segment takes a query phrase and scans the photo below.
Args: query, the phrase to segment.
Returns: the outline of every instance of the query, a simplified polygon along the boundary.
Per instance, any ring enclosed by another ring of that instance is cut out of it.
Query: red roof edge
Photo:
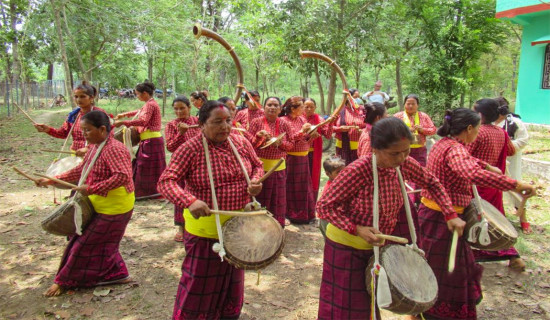
[[[497,18],[513,18],[519,15],[527,14],[546,10],[550,10],[550,4],[545,3],[541,3],[541,4],[523,7],[497,12],[495,16]]]

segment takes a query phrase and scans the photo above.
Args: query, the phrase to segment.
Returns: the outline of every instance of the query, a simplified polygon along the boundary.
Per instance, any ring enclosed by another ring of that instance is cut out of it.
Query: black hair
[[[353,98],[353,96],[358,90],[354,88],[350,88],[352,89],[349,89],[350,94]]]
[[[139,83],[135,88],[135,90],[139,92],[145,92],[152,96],[155,90],[155,87],[153,83],[149,82]]]
[[[330,157],[326,158],[323,162],[323,168],[326,173],[329,174],[333,173],[335,171],[340,168],[345,167],[345,161],[340,157],[334,154],[333,153]]]
[[[89,112],[82,116],[81,120],[86,122],[97,128],[101,128],[100,127],[105,125],[107,133],[110,133],[111,129],[110,119],[109,117],[105,112],[97,110],[94,110]]]
[[[409,128],[402,120],[394,117],[388,117],[390,118],[385,118],[378,121],[373,125],[371,132],[371,147],[374,149],[378,149],[380,150],[389,148],[393,144],[403,139],[407,139],[412,142],[413,137]]]
[[[230,111],[228,107],[226,105],[219,101],[215,100],[208,100],[203,104],[199,110],[198,116],[199,120],[199,123],[203,124],[207,121],[210,116],[212,110],[222,107]]]
[[[304,103],[308,101],[312,101],[315,106],[316,106],[316,102],[313,98],[307,97],[308,98],[304,98],[303,101]]]
[[[374,103],[368,103],[364,105],[365,113],[365,117],[364,122],[373,125],[378,117],[382,118],[386,112],[386,108],[384,104],[376,102],[372,102]]]
[[[498,106],[497,110],[499,114],[504,116],[510,114],[509,105],[509,103],[507,99],[503,97],[498,97],[493,99],[498,103],[499,107]]]
[[[410,98],[415,99],[418,105],[419,103],[420,105],[419,101],[419,97],[415,94],[410,94],[406,95],[404,99],[404,103],[406,103],[406,101]]]
[[[499,106],[496,100],[487,98],[486,98],[475,101],[474,108],[475,111],[481,113],[482,117],[482,124],[489,124],[497,120],[499,116],[498,108]]]
[[[258,91],[256,90],[252,90],[247,92],[250,94],[248,95],[245,95],[245,100],[248,101],[249,101],[249,95],[252,97],[256,96],[259,97],[260,97],[260,95]]]
[[[206,103],[207,101],[207,95],[205,91],[195,91],[191,93],[190,96],[192,98],[195,100],[202,100],[203,103]]]
[[[181,102],[187,106],[188,108],[191,105],[189,100],[186,96],[182,95],[180,95],[175,98],[172,103],[172,106],[174,106],[176,102]]]
[[[91,97],[95,97],[97,94],[97,90],[94,86],[90,85],[87,81],[83,81],[73,90],[79,90],[84,91],[85,94]]]
[[[285,116],[291,114],[291,110],[296,108],[300,106],[303,102],[303,98],[300,96],[293,96],[288,98],[285,102],[282,107],[282,111],[280,112],[279,117]]]
[[[264,101],[263,105],[264,107],[269,99],[274,99],[278,101],[280,106],[282,105],[280,98],[275,96],[269,96],[271,97],[267,97]]]
[[[437,133],[440,137],[452,136],[457,136],[463,131],[470,125],[474,127],[480,123],[481,118],[478,113],[470,109],[462,108],[458,108],[453,110],[446,110],[442,126],[438,128]]]
[[[220,98],[219,97],[218,101],[224,103],[222,104],[226,104],[229,101],[235,101],[232,98],[225,96]]]

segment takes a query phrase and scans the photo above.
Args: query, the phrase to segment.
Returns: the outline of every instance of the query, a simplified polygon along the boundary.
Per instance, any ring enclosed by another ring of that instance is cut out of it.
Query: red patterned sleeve
[[[128,127],[135,126],[137,126],[144,127],[148,125],[152,118],[154,113],[154,105],[150,103],[146,103],[142,108],[140,113],[137,119],[133,120],[129,120],[123,121],[123,124]],[[135,115],[137,112],[136,110],[135,113],[130,115],[131,116]]]
[[[178,147],[185,142],[184,136],[179,133],[177,122],[173,121],[171,121],[165,126],[165,131],[166,147],[169,152],[175,152]]]
[[[262,130],[262,122],[258,121],[257,122],[256,119],[250,124],[248,132],[249,133],[251,138],[250,140],[254,148],[258,148],[265,142],[265,138],[257,136],[257,133]]]
[[[437,129],[433,123],[430,117],[425,113],[421,113],[422,117],[423,116],[421,121],[422,123],[423,130],[422,134],[426,136],[431,136],[436,134]]]
[[[418,162],[410,157],[407,158],[401,167],[404,179],[413,181],[413,182],[429,192],[433,199],[440,207],[447,221],[459,217],[453,208],[451,199],[443,186],[436,177],[425,168],[421,166]]]
[[[324,192],[317,204],[316,209],[321,219],[325,219],[340,229],[346,231],[351,234],[356,234],[356,226],[352,221],[350,214],[352,214],[354,210],[347,210],[349,205],[357,195],[359,191],[363,189],[368,185],[373,183],[372,176],[368,174],[369,167],[367,164],[369,160],[364,159],[360,159],[345,167],[330,185],[330,192]]]
[[[72,124],[71,124],[67,121],[65,121],[61,127],[57,129],[55,128],[50,127],[50,130],[46,133],[49,135],[56,138],[59,138],[66,139],[70,131]]]
[[[251,180],[256,179],[258,179],[262,177],[264,173],[262,161],[258,158],[252,145],[247,139],[242,139],[244,148],[246,151],[246,155],[250,162],[252,169],[252,171],[250,177]]]
[[[284,137],[282,138],[281,143],[278,147],[281,150],[286,152],[291,151],[294,145],[289,136],[291,132],[291,129],[287,122],[281,120],[280,123],[281,132],[285,132],[286,133]]]
[[[137,114],[140,110],[139,109],[137,110],[130,111],[120,114],[120,115],[124,117],[131,117]]]
[[[446,162],[453,172],[459,176],[470,181],[473,184],[485,187],[495,188],[504,191],[515,189],[517,181],[506,176],[488,171],[479,166],[479,160],[471,156],[463,146],[451,148],[446,156]]]
[[[202,157],[202,155],[198,155],[188,144],[184,144],[182,147],[177,149],[175,153],[173,153],[169,164],[159,179],[157,186],[159,192],[171,202],[178,206],[186,208],[190,206],[196,199],[193,195],[180,186],[178,185],[178,181],[184,179],[190,172],[194,166],[193,159],[198,157]]]
[[[111,174],[108,179],[106,179],[98,183],[88,186],[87,190],[89,194],[97,194],[105,197],[109,191],[119,187],[127,185],[133,179],[132,175],[131,158],[130,154],[126,148],[111,147],[109,149],[102,151],[101,158]]]

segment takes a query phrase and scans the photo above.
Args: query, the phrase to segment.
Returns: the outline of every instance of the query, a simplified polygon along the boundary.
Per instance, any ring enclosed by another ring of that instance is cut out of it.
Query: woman
[[[311,223],[315,218],[315,202],[309,168],[309,161],[308,156],[309,150],[313,137],[307,134],[311,126],[303,116],[304,112],[303,98],[298,96],[293,96],[286,100],[283,106],[283,109],[279,116],[288,124],[290,130],[287,134],[294,146],[287,153],[287,181],[286,185],[287,203],[287,217],[291,222],[299,224]]]
[[[362,131],[360,138],[359,137],[358,149],[357,153],[359,158],[364,157],[371,152],[370,145],[370,133],[373,125],[379,120],[387,117],[387,109],[383,104],[376,102],[373,103],[368,103],[364,105],[365,112],[365,116],[364,121],[366,123],[366,127]]]
[[[254,147],[257,155],[263,163],[263,170],[266,172],[273,168],[276,163],[282,158],[286,158],[286,152],[292,149],[293,144],[289,139],[288,135],[291,130],[286,122],[278,117],[281,111],[281,103],[278,97],[270,97],[265,100],[264,105],[265,116],[251,121],[249,132],[252,137],[252,144]],[[287,209],[286,181],[287,177],[286,172],[286,163],[284,162],[263,182],[262,190],[256,199],[271,212],[284,229]],[[272,138],[284,133],[286,133],[279,142],[273,144],[267,148],[263,148],[263,145]]]
[[[146,102],[140,110],[136,110],[120,114],[116,116],[114,126],[118,127],[123,125],[127,127],[135,126],[140,134],[139,148],[133,163],[133,177],[136,190],[136,198],[146,197],[158,194],[156,185],[160,176],[166,167],[164,140],[161,134],[161,115],[159,106],[153,97],[155,87],[152,83],[146,82],[137,85],[135,89],[137,97],[141,101]],[[119,121],[118,120],[125,117],[131,117],[137,114],[137,119],[133,120]]]
[[[174,153],[177,149],[180,146],[193,137],[200,134],[200,128],[190,128],[190,126],[198,125],[198,118],[190,115],[191,108],[190,105],[190,101],[184,96],[179,96],[173,101],[172,105],[177,118],[167,123],[165,129],[166,147],[169,152]],[[184,221],[183,216],[183,208],[174,205],[174,224],[178,226],[178,231],[173,239],[177,242],[183,242]],[[184,188],[184,181],[182,180],[178,182],[181,187]]]
[[[457,216],[451,205],[450,199],[436,178],[408,156],[412,137],[410,131],[402,121],[395,118],[387,118],[379,121],[373,126],[371,143],[372,153],[355,161],[342,170],[331,184],[329,191],[323,194],[317,205],[317,211],[321,219],[328,220],[326,235],[318,319],[369,319],[371,315],[370,298],[367,292],[365,281],[365,271],[370,259],[373,255],[373,246],[379,246],[384,243],[375,234],[392,234],[398,219],[398,214],[404,202],[400,188],[396,168],[400,167],[404,178],[415,182],[435,195],[436,202],[443,208],[444,214],[450,228],[462,232],[464,224]],[[379,186],[379,199],[373,199],[374,184],[372,161],[376,154]],[[373,228],[373,201],[379,201],[379,229]]]
[[[264,114],[264,110],[261,109],[261,104],[255,99],[259,99],[261,97],[257,91],[251,91],[245,96],[245,100],[247,108],[238,111],[234,119],[235,123],[238,123],[237,127],[242,127],[248,130],[250,124],[253,120],[258,118],[262,118]],[[249,95],[253,98],[251,100],[249,97]]]
[[[249,141],[237,134],[231,134],[231,117],[227,107],[217,101],[209,101],[200,108],[199,118],[202,134],[193,138],[178,148],[172,157],[169,165],[161,177],[158,185],[159,189],[166,198],[180,207],[186,208],[184,212],[185,222],[184,240],[186,253],[182,266],[182,275],[180,280],[173,313],[173,319],[205,319],[238,318],[243,304],[244,294],[244,270],[236,269],[225,260],[221,262],[220,257],[212,249],[212,245],[217,242],[218,237],[215,219],[210,210],[213,206],[211,188],[203,144],[206,143],[209,151],[216,198],[220,210],[242,210],[250,200],[250,196],[256,196],[262,189],[258,179],[263,173],[262,163],[257,157]],[[240,166],[230,146],[229,139],[233,142],[251,179],[251,185],[247,184]],[[222,223],[228,220],[229,216],[219,215]],[[185,182],[185,188],[181,188],[178,183],[182,178]]]
[[[499,114],[499,118],[495,121],[495,125],[504,129],[508,134],[516,151],[514,155],[507,157],[507,167],[506,174],[512,178],[518,180],[522,178],[521,164],[522,150],[527,144],[529,140],[529,136],[528,131],[524,123],[520,120],[519,116],[510,112],[509,107],[509,103],[506,98],[502,97],[495,98],[495,99],[499,105],[498,110]],[[521,226],[523,233],[528,234],[532,233],[531,227],[524,214],[519,216]],[[517,198],[506,193],[508,199],[514,206],[518,210],[520,203]]]
[[[415,140],[411,146],[411,151],[410,156],[417,161],[423,166],[425,166],[427,157],[426,138],[428,136],[434,135],[436,133],[436,129],[430,117],[425,112],[418,111],[419,105],[419,99],[417,95],[413,94],[408,94],[405,98],[404,111],[398,112],[393,116],[404,121],[410,129]]]
[[[208,98],[208,92],[205,90],[201,91],[195,91],[190,94],[191,101],[193,105],[197,110],[201,110],[200,109],[205,102],[206,104],[206,102]]]
[[[315,201],[317,200],[319,188],[321,171],[321,164],[323,153],[323,140],[321,136],[325,137],[327,139],[332,139],[332,134],[333,122],[330,123],[317,129],[316,131],[311,134],[312,145],[310,147],[308,157],[311,176],[314,199]],[[304,98],[304,107],[306,120],[313,126],[320,123],[325,120],[319,115],[315,113],[316,107],[316,102],[311,98]]]
[[[481,124],[477,139],[467,146],[468,150],[472,156],[485,162],[494,167],[498,168],[502,174],[506,172],[506,158],[515,154],[515,149],[507,134],[503,129],[491,124],[498,119],[498,103],[492,99],[480,99],[474,105],[474,110],[481,115]],[[474,250],[476,261],[490,261],[509,260],[509,265],[512,269],[522,271],[525,267],[525,262],[521,259],[519,254],[516,249],[513,247],[506,250],[494,251]],[[503,198],[502,190],[490,187],[480,187],[478,190],[481,197],[490,203],[495,207],[504,215]]]
[[[70,149],[75,151],[76,156],[83,157],[87,151],[85,138],[80,126],[81,117],[94,109],[106,113],[103,109],[94,106],[95,101],[96,89],[85,81],[84,81],[73,90],[74,98],[78,107],[71,112],[69,114],[67,119],[60,128],[56,129],[44,124],[36,124],[34,125],[38,132],[44,132],[53,137],[64,139],[71,135],[73,139]]]
[[[348,99],[345,106],[340,113],[333,128],[336,140],[336,154],[345,160],[347,166],[358,158],[357,153],[358,145],[358,141],[361,134],[361,130],[367,126],[364,122],[364,111],[363,107]]]
[[[237,108],[234,100],[228,97],[225,96],[220,98],[219,97],[218,101],[224,104],[229,108],[230,112],[232,118],[234,118],[237,112]]]
[[[448,255],[451,244],[452,234],[439,207],[435,202],[438,196],[425,189],[422,193],[422,203],[419,208],[419,223],[423,236],[420,246],[426,253],[426,257],[436,276],[439,288],[438,299],[434,307],[423,314],[426,319],[477,319],[476,305],[482,297],[480,284],[483,267],[476,263],[471,247],[462,236],[458,239],[455,268],[454,273],[448,273],[447,266]],[[473,157],[469,153],[466,146],[476,140],[480,125],[480,118],[477,113],[468,109],[461,108],[451,111],[447,111],[444,122],[437,132],[442,138],[431,149],[427,164],[427,170],[438,178],[444,189],[449,195],[455,209],[460,215],[472,200],[472,184],[482,187],[490,187],[504,190],[527,191],[530,196],[534,193],[534,189],[530,186],[507,177],[498,173],[496,169]]]
[[[90,111],[81,117],[80,126],[86,140],[90,146],[83,162],[76,167],[56,177],[58,179],[70,182],[78,181],[85,168],[92,166],[91,170],[84,183],[73,189],[88,197],[94,208],[96,214],[80,236],[74,235],[69,238],[69,243],[65,251],[53,285],[45,292],[45,296],[56,296],[62,294],[67,288],[83,287],[130,282],[129,274],[124,261],[119,251],[119,245],[132,214],[134,203],[134,187],[132,179],[131,160],[130,155],[125,146],[110,135],[111,128],[109,118],[103,111]],[[51,179],[40,179],[37,185],[42,186],[55,184]],[[90,163],[98,151],[100,153],[94,163]],[[102,150],[98,150],[103,145]]]
[[[365,102],[361,99],[360,94],[358,90],[354,88],[350,89],[349,90],[350,94],[355,102],[355,103],[359,105],[363,105],[364,103]]]

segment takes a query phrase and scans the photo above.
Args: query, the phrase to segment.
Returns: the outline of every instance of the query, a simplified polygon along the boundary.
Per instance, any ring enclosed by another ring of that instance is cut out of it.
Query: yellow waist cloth
[[[309,152],[310,151],[302,151],[300,152],[287,152],[288,155],[299,156],[307,156]]]
[[[141,133],[140,134],[140,140],[146,140],[148,139],[162,137],[161,132],[159,131],[151,131],[147,130]]]
[[[411,143],[410,148],[420,148],[424,147],[424,145],[412,144]]]
[[[314,148],[312,147],[310,147],[309,152],[313,152],[314,150]]]
[[[263,163],[263,168],[265,172],[266,172],[272,169],[277,163],[280,159],[268,159],[260,158],[260,159]],[[286,169],[286,161],[283,161],[281,164],[275,171],[281,171]]]
[[[326,230],[326,237],[335,242],[341,244],[357,249],[362,250],[372,250],[373,246],[367,242],[362,238],[358,236],[353,235],[345,231],[340,229],[333,225],[329,223]]]
[[[430,209],[437,211],[442,212],[442,210],[438,204],[434,201],[430,199],[423,197],[421,199],[421,203],[423,204]],[[453,209],[459,214],[463,214],[465,209],[464,207],[457,206],[453,206]]]
[[[185,230],[191,234],[197,236],[207,238],[218,239],[217,227],[216,226],[215,214],[205,217],[200,217],[199,219],[195,219],[190,212],[188,208],[185,208],[183,214],[185,221]],[[225,215],[220,215],[220,221],[222,225],[231,218],[231,216]]]
[[[359,142],[357,141],[350,141],[350,150],[357,150]],[[336,147],[341,148],[342,148],[342,140],[335,138],[336,142]]]
[[[134,192],[128,193],[125,187],[123,186],[113,189],[108,192],[106,198],[100,195],[92,194],[88,196],[89,199],[93,206],[95,211],[98,213],[109,215],[114,215],[123,214],[132,210],[134,206],[135,198]]]

